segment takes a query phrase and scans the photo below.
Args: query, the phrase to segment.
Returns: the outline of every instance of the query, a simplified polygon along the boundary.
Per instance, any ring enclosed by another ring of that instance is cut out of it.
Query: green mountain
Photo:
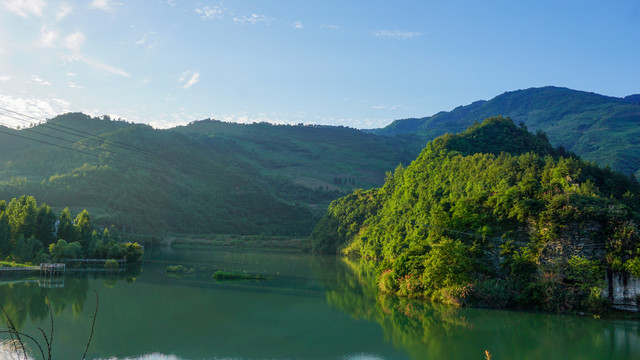
[[[460,106],[448,112],[441,112],[429,117],[397,120],[384,128],[371,130],[372,133],[388,135],[409,134],[419,134],[429,140],[446,133],[454,133],[463,131],[474,122],[493,116],[507,116],[517,123],[523,123],[531,130],[541,130],[545,132],[554,146],[562,146],[589,161],[594,161],[602,166],[609,165],[614,169],[629,174],[634,173],[640,178],[640,103],[638,95],[632,95],[623,99],[556,87],[543,87],[507,92],[488,101],[478,101],[466,106]]]
[[[240,234],[306,235],[332,200],[357,187],[381,186],[386,171],[415,157],[423,146],[419,137],[390,137],[373,135],[342,127],[279,126],[264,124],[229,124],[208,120],[169,130],[159,130],[143,125],[74,113],[56,117],[43,124],[19,130],[0,128],[0,199],[10,200],[23,194],[32,195],[54,207],[68,206],[76,213],[85,208],[92,214],[94,223],[103,226],[114,224],[122,230],[152,233],[174,232]]]
[[[378,285],[382,291],[458,304],[474,304],[483,306],[536,308],[558,311],[577,309],[599,310],[605,300],[601,299],[603,271],[629,271],[640,274],[640,238],[637,225],[640,218],[640,186],[635,178],[581,160],[575,155],[561,148],[553,148],[544,133],[530,134],[524,126],[516,126],[510,118],[494,117],[473,125],[458,135],[447,134],[430,142],[414,162],[389,174],[383,187],[366,191],[357,191],[333,202],[311,235],[316,252],[335,252],[375,261],[378,269]]]

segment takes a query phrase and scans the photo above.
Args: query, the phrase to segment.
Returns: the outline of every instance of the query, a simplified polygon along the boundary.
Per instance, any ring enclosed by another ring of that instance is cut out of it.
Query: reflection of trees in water
[[[441,340],[453,336],[457,328],[467,329],[471,326],[465,317],[460,313],[460,309],[442,306],[434,306],[426,303],[379,293],[375,285],[375,264],[368,262],[354,262],[343,260],[335,265],[335,282],[324,282],[327,289],[326,295],[328,303],[347,312],[356,319],[363,319],[379,323],[384,330],[386,336],[396,347],[404,349],[420,358],[424,357],[425,353],[433,353],[433,349],[437,347]],[[323,266],[320,262],[315,266]]]
[[[354,262],[348,261],[326,262],[318,261],[313,264],[314,272],[322,281],[326,289],[326,297],[329,304],[346,312],[356,319],[362,319],[379,323],[384,332],[385,338],[398,348],[404,349],[413,359],[447,358],[483,358],[484,350],[489,349],[495,358],[554,359],[638,358],[640,352],[640,326],[637,322],[603,321],[573,316],[538,313],[462,308],[431,304],[426,302],[379,293],[375,285],[375,266],[368,262]]]
[[[55,317],[60,316],[70,305],[74,316],[79,315],[84,308],[89,288],[89,278],[103,279],[113,283],[124,280],[128,282],[135,281],[136,277],[140,275],[141,267],[124,272],[114,273],[77,273],[64,276],[64,287],[56,287],[50,288],[42,287],[36,282],[25,282],[0,285],[0,302],[18,330],[22,328],[28,318],[35,323],[49,317],[49,302]],[[6,319],[3,317],[0,323],[3,328]]]

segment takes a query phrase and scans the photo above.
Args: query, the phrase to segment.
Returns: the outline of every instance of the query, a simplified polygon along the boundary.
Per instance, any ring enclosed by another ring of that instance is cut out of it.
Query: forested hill
[[[551,143],[555,146],[563,146],[568,150],[576,153],[586,160],[596,162],[602,166],[609,165],[614,169],[629,174],[634,173],[640,177],[640,103],[638,95],[631,95],[623,99],[557,87],[543,87],[507,92],[488,101],[478,101],[468,105],[458,107],[448,112],[441,112],[429,117],[398,120],[384,128],[372,130],[373,133],[389,135],[406,134],[419,134],[430,140],[443,134],[461,132],[474,122],[493,116],[509,116],[516,123],[522,122],[531,130],[543,130],[548,136]]]
[[[484,306],[537,308],[563,311],[582,308],[596,311],[605,303],[601,296],[605,270],[640,273],[640,239],[637,225],[640,218],[640,186],[635,178],[582,161],[575,155],[551,146],[543,133],[532,134],[507,118],[498,117],[485,120],[456,135],[447,134],[430,142],[415,161],[405,168],[398,167],[381,188],[355,192],[332,203],[312,234],[315,251],[341,252],[347,255],[372,259],[378,263],[378,284],[381,290],[407,296],[426,297],[437,301],[478,304]]]
[[[277,126],[265,124],[244,125],[205,121],[174,129],[158,130],[149,126],[73,113],[59,116],[39,125],[19,130],[0,128],[0,199],[8,200],[23,195],[32,195],[54,207],[68,206],[74,214],[85,208],[90,211],[95,223],[102,226],[114,224],[122,230],[152,233],[177,232],[204,233],[307,235],[330,201],[355,188],[378,186],[383,183],[385,172],[402,162],[407,163],[417,155],[424,144],[414,136],[405,138],[378,136],[340,127]],[[210,124],[225,129],[224,133],[210,130]]]

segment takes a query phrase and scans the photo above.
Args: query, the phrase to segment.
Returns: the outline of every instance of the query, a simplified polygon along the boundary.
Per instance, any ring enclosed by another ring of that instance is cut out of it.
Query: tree
[[[57,229],[56,236],[57,239],[63,239],[69,242],[73,242],[77,240],[78,236],[76,228],[72,222],[70,212],[68,208],[64,208],[61,212]]]
[[[92,233],[93,231],[90,218],[89,212],[85,209],[78,214],[74,221],[79,242],[80,242],[85,252],[89,251],[92,245]]]
[[[24,196],[24,195],[17,199],[15,198],[8,204],[6,212],[8,216],[8,220],[12,231],[12,239],[15,241],[20,233],[26,238],[31,237],[34,233],[36,223],[37,211],[37,204],[35,198],[31,196]]]
[[[36,217],[36,221],[34,233],[35,237],[42,242],[44,247],[48,248],[49,244],[53,243],[55,240],[55,227],[56,217],[51,207],[43,203],[38,209]]]
[[[0,256],[5,257],[10,254],[12,248],[11,239],[11,231],[7,216],[4,212],[0,212]]]

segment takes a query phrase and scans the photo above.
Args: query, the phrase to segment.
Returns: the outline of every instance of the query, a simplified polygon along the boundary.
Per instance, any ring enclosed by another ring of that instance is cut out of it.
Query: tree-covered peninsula
[[[411,297],[420,297],[439,302],[480,306],[530,308],[558,311],[579,310],[600,311],[607,301],[602,294],[606,272],[640,273],[640,244],[638,232],[640,186],[635,178],[584,161],[561,148],[553,148],[542,131],[532,135],[524,125],[516,126],[510,118],[494,117],[473,125],[458,135],[446,134],[430,142],[415,161],[405,168],[401,166],[388,175],[383,187],[366,191],[359,190],[333,202],[312,233],[313,248],[319,252],[334,252],[375,261],[377,265],[377,285],[383,291]]]
[[[139,244],[121,241],[118,231],[112,227],[100,231],[92,225],[90,214],[86,209],[77,214],[74,218],[68,208],[63,209],[58,216],[51,207],[44,203],[38,206],[35,198],[30,195],[12,199],[9,203],[0,199],[0,260],[6,260],[20,263],[37,264],[44,262],[63,262],[67,259],[87,258],[110,259],[124,259],[130,264],[139,262],[143,254],[143,249]]]

